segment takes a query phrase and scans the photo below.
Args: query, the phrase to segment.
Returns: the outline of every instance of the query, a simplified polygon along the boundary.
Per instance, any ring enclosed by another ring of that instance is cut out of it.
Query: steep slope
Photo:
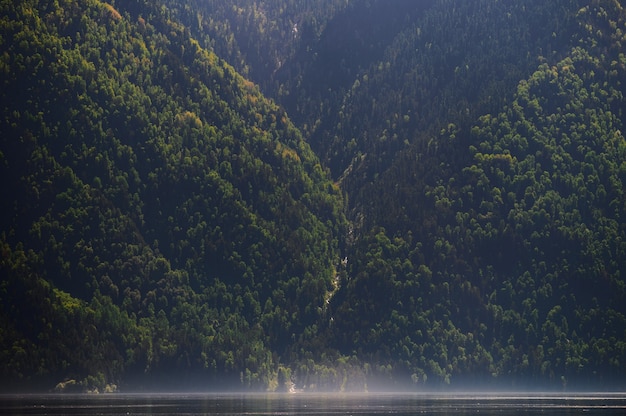
[[[558,59],[570,46],[570,37],[578,27],[573,18],[583,2],[572,0],[560,0],[549,3],[534,1],[522,3],[483,1],[468,2],[441,0],[436,2],[395,37],[382,58],[375,61],[360,77],[354,78],[352,88],[346,93],[336,114],[313,133],[309,141],[331,168],[334,176],[344,178],[344,188],[355,197],[352,209],[367,211],[360,194],[376,187],[374,175],[380,175],[394,164],[397,154],[412,146],[420,146],[452,122],[461,128],[485,112],[496,111],[511,97],[518,81],[530,75],[540,59]],[[377,215],[368,211],[365,216]],[[373,217],[373,223],[381,218]]]
[[[47,2],[34,0],[17,3],[3,0],[1,25],[2,73],[0,136],[0,167],[3,180],[1,231],[2,255],[0,301],[2,381],[13,387],[41,382],[47,388],[64,379],[77,379],[79,387],[104,388],[107,383],[145,384],[148,380],[183,385],[194,377],[203,376],[198,388],[209,388],[210,377],[220,375],[220,387],[232,382],[254,388],[276,387],[278,366],[283,358],[325,312],[325,301],[334,288],[334,272],[343,224],[340,197],[312,152],[282,111],[220,59],[204,49],[158,5],[135,1],[113,6],[100,0]]]
[[[355,198],[369,208],[364,208],[366,228],[350,250],[345,280],[333,303],[335,345],[345,354],[356,356],[370,364],[379,377],[421,385],[459,383],[467,379],[499,386],[606,387],[625,377],[623,363],[626,356],[626,286],[623,273],[626,267],[626,194],[624,120],[626,61],[621,46],[624,41],[626,12],[618,2],[605,1],[577,9],[576,20],[580,28],[574,32],[569,53],[553,63],[541,63],[532,75],[519,83],[512,101],[499,111],[479,118],[470,130],[450,124],[425,144],[404,152],[385,174],[372,170],[381,175],[370,191]]]
[[[413,0],[312,1],[279,0],[45,1],[1,2],[0,37],[0,170],[4,188],[0,204],[0,355],[2,388],[51,388],[62,380],[61,389],[152,388],[215,388],[284,389],[292,383],[309,390],[357,390],[395,387],[421,389],[484,383],[490,387],[624,388],[626,351],[625,220],[626,143],[624,139],[625,13],[618,0],[501,1]],[[347,196],[350,227],[345,224],[341,193]],[[271,95],[282,108],[264,98],[259,89]],[[295,129],[283,107],[305,135]]]
[[[264,92],[277,93],[280,86],[275,82],[277,73],[284,65],[289,67],[308,66],[308,62],[302,62],[303,55],[298,53],[314,46],[325,27],[334,16],[351,7],[350,3],[343,0],[310,0],[305,2],[294,0],[226,0],[193,0],[189,1],[171,0],[162,1],[176,18],[183,23],[199,40],[229,62],[241,73],[251,78],[261,86]],[[299,62],[292,65],[287,62],[293,59],[298,54]],[[302,71],[294,71],[295,77]]]
[[[535,221],[542,208],[521,196],[521,188],[543,201],[570,191],[558,185],[580,175],[580,154],[561,161],[553,188],[521,182],[519,177],[537,177],[529,158],[524,169],[494,191],[494,182],[472,174],[493,169],[489,163],[507,163],[511,145],[502,136],[513,120],[505,120],[525,92],[519,85],[533,84],[547,68],[569,65],[567,60],[578,59],[578,76],[591,86],[590,75],[605,90],[596,101],[573,101],[559,111],[564,119],[576,118],[582,110],[607,105],[599,117],[609,117],[613,127],[591,134],[610,141],[621,125],[620,104],[621,88],[618,65],[622,11],[618,2],[590,2],[575,0],[512,2],[438,0],[430,2],[355,1],[335,9],[311,8],[309,30],[290,38],[284,18],[296,23],[290,2],[238,3],[224,33],[248,43],[238,43],[241,60],[277,100],[285,106],[348,196],[352,230],[347,236],[347,262],[339,291],[332,300],[332,320],[319,323],[323,329],[308,359],[297,362],[293,378],[304,387],[343,389],[371,387],[376,376],[390,382],[425,387],[458,382],[465,378],[493,383],[561,386],[569,381],[607,383],[614,378],[624,379],[618,367],[623,350],[619,329],[623,319],[620,251],[621,227],[619,217],[602,217],[601,200],[585,196],[587,213],[595,210],[595,226],[572,199],[553,206],[553,211],[571,212],[566,226],[556,219],[562,235]],[[276,72],[255,72],[275,50],[265,29],[278,27],[286,48]],[[584,313],[608,324],[582,336]],[[584,244],[574,238],[572,229],[597,227],[606,231],[589,234]],[[599,148],[574,134],[581,153],[600,153]],[[535,87],[537,99],[550,101],[556,92],[542,84]],[[562,97],[586,96],[576,85],[560,85]],[[504,152],[483,158],[482,147],[504,139],[496,148]],[[523,121],[537,129],[554,121],[530,119]],[[621,189],[616,173],[602,185]],[[622,156],[620,152],[604,155],[615,166]],[[619,192],[611,196],[611,207],[621,207]],[[490,199],[498,193],[506,206],[501,209]],[[584,304],[577,309],[563,300],[572,297]],[[612,264],[610,272],[598,272],[597,264]],[[595,184],[575,191],[591,196]],[[605,308],[588,306],[605,300],[614,306]],[[591,56],[592,66],[579,57],[581,50]],[[537,152],[537,145],[522,149],[521,154]],[[534,133],[519,132],[529,142]],[[584,338],[574,342],[563,333]],[[490,120],[489,134],[481,123]],[[559,253],[546,247],[566,247]],[[598,282],[610,280],[610,290]],[[245,52],[267,50],[267,55]],[[478,122],[486,112],[494,115]],[[612,248],[596,251],[590,246]]]
[[[319,131],[335,130],[337,119],[344,98],[355,82],[373,65],[377,65],[398,34],[415,27],[415,22],[424,19],[424,12],[437,2],[431,1],[395,0],[391,8],[387,1],[377,0],[315,0],[306,2],[289,0],[267,0],[193,1],[165,0],[165,4],[191,31],[200,40],[234,65],[236,69],[258,83],[264,93],[272,97],[287,109],[291,117],[307,136]],[[323,154],[327,148],[318,135],[310,143]],[[441,10],[446,5],[438,5]]]

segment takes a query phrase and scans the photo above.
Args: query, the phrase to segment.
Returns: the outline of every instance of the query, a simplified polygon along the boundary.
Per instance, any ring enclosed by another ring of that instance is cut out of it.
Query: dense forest
[[[192,379],[196,375],[230,378],[250,388],[270,387],[286,354],[305,337],[326,312],[325,301],[336,288],[338,240],[346,232],[340,193],[284,112],[260,94],[258,88],[193,39],[161,9],[144,5],[145,17],[96,0],[84,4],[70,1],[60,4],[4,2],[3,15],[14,17],[3,22],[3,66],[2,175],[6,187],[2,205],[2,343],[3,381],[47,381],[68,377],[101,389],[145,374],[152,384],[174,371]]]
[[[626,141],[624,137],[626,68],[626,11],[618,0],[495,1],[415,0],[256,0],[154,1],[0,0],[0,170],[3,181],[0,223],[0,390],[112,391],[195,389],[354,391],[394,388],[417,390],[484,386],[492,388],[619,389],[626,387],[626,237]]]

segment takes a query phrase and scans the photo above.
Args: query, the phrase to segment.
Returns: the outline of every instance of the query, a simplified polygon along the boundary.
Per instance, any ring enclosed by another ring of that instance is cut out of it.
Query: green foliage
[[[128,379],[139,385],[176,371],[210,387],[212,378],[225,373],[252,390],[267,387],[276,376],[278,360],[289,351],[291,341],[322,316],[325,298],[334,288],[334,266],[338,261],[338,241],[344,227],[341,198],[305,142],[282,111],[214,54],[204,49],[157,5],[112,5],[95,0],[81,3],[70,0],[52,4],[34,1],[17,4],[2,2],[2,63],[5,73],[2,83],[2,173],[6,186],[2,207],[3,358],[10,364],[3,368],[3,379],[15,386],[46,376],[49,384],[72,378],[88,388],[104,389],[107,383],[123,384]]]
[[[625,381],[626,329],[626,224],[624,110],[626,11],[615,1],[506,2],[446,0],[356,1],[178,1],[27,0],[19,3],[0,0],[0,170],[3,180],[0,223],[0,350],[2,389],[94,390],[167,388],[277,390],[357,390],[395,387],[422,389],[472,382],[494,386],[613,387]]]
[[[575,29],[570,48],[562,57],[542,62],[528,78],[520,81],[511,101],[498,112],[480,117],[474,125],[448,123],[434,138],[403,153],[382,177],[361,188],[354,209],[361,211],[361,234],[350,249],[348,271],[336,298],[334,344],[344,354],[357,354],[364,362],[389,363],[395,378],[431,385],[459,382],[469,377],[474,382],[516,386],[607,385],[623,378],[625,306],[626,293],[623,278],[626,254],[624,219],[624,114],[623,84],[626,66],[618,64],[625,20],[623,9],[615,2],[601,2],[593,7],[570,10],[582,32]],[[348,187],[356,186],[350,171]],[[591,321],[604,323],[593,327]]]

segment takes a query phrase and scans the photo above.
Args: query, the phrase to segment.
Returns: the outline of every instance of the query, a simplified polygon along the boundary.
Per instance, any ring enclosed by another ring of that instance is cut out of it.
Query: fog
[[[500,392],[459,391],[435,393],[416,392],[410,393],[245,393],[236,392],[226,393],[161,393],[90,395],[0,395],[0,414],[28,414],[32,415],[55,414],[89,415],[94,414],[120,415],[135,414],[175,414],[198,415],[214,414],[243,415],[321,415],[340,414],[363,415],[394,414],[398,415],[431,414],[458,415],[473,413],[512,415],[522,412],[527,415],[551,415],[577,413],[611,415],[623,414],[626,409],[626,393],[610,393],[592,392],[567,394],[557,393]]]

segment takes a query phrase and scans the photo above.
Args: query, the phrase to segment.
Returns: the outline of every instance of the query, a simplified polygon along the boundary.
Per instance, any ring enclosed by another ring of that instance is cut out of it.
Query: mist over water
[[[574,415],[578,414],[593,415],[622,415],[626,413],[626,393],[529,394],[525,393],[453,393],[441,394],[397,393],[384,393],[274,394],[203,394],[195,393],[190,394],[123,394],[101,395],[22,395],[0,396],[0,413],[7,415],[200,415],[378,415],[386,414],[401,415],[427,414],[448,415],[486,414],[491,415]]]

